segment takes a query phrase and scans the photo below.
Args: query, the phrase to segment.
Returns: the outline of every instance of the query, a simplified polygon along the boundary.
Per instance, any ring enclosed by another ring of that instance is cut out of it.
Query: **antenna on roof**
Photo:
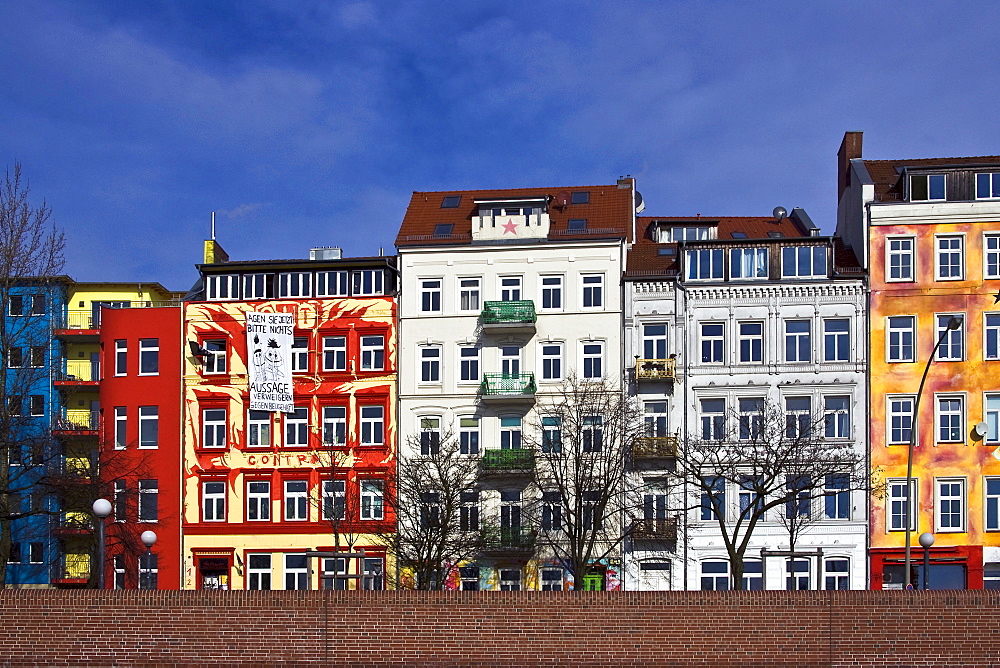
[[[216,240],[215,216],[214,210],[211,214],[211,239]]]

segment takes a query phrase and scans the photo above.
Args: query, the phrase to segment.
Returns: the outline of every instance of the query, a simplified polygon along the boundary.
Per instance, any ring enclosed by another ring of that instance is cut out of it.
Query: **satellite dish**
[[[637,214],[641,213],[645,210],[645,205],[641,194],[637,190],[635,193],[635,210]]]
[[[557,194],[555,198],[556,203],[560,208],[565,207],[569,204],[570,200],[570,194],[564,191]]]
[[[986,434],[988,430],[988,426],[986,422],[980,422],[974,426],[973,431],[974,435],[978,438],[983,438]]]
[[[787,211],[784,207],[778,206],[773,209],[773,217],[777,220],[775,221],[780,221],[784,219],[787,215]]]

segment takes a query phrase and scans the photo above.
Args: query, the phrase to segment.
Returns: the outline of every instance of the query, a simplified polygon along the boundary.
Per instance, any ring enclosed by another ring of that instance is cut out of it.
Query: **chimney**
[[[840,149],[838,152],[838,202],[842,196],[845,190],[850,185],[850,160],[862,157],[862,137],[863,133],[859,131],[849,131],[845,133]]]

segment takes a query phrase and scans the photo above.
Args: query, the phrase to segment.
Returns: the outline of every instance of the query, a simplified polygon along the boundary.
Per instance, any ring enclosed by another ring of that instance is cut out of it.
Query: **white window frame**
[[[823,395],[824,429],[825,438],[851,439],[851,395],[831,394]],[[830,400],[844,400],[846,408],[831,407]]]
[[[418,347],[420,351],[419,360],[419,371],[418,376],[420,384],[425,385],[429,384],[438,385],[443,383],[442,365],[443,347],[437,343],[433,345],[426,345]]]
[[[274,273],[253,273],[242,275],[243,299],[247,301],[270,299],[274,298]]]
[[[380,269],[370,269],[368,270],[357,270],[352,272],[351,281],[352,279],[351,292],[352,296],[374,296],[384,294],[384,271]]]
[[[139,359],[138,376],[152,376],[159,375],[159,338],[140,338],[138,343]],[[148,371],[144,371],[143,368],[146,362],[151,360],[156,370]]]
[[[885,243],[885,274],[884,281],[889,282],[913,282],[915,278],[915,236],[888,236]],[[898,269],[899,276],[893,278],[892,274],[894,269]]]
[[[201,447],[208,449],[223,449],[227,447],[227,412],[226,408],[211,407],[213,408],[202,408],[202,438]],[[209,418],[209,413],[213,413],[211,421]],[[221,413],[221,419],[219,419],[219,413]]]
[[[309,484],[307,480],[283,480],[283,520],[289,522],[304,522],[309,520]]]
[[[271,522],[271,484],[270,480],[250,479],[247,482],[247,500],[246,521],[251,522]]]
[[[361,340],[360,355],[362,371],[381,371],[385,370],[385,335],[362,335]]]
[[[984,313],[983,325],[984,327],[984,359],[989,360],[1000,360],[1000,313]]]
[[[824,519],[846,521],[851,519],[852,508],[850,476],[833,474],[824,476]]]
[[[342,446],[346,445],[347,437],[347,407],[340,405],[329,405],[322,407],[322,416],[323,444],[327,446]]]
[[[910,202],[925,202],[946,201],[947,197],[947,178],[945,174],[937,173],[924,173],[920,174],[909,174],[908,193]],[[914,189],[913,185],[914,179],[924,179],[926,183],[927,197],[918,199],[914,198]],[[931,186],[930,179],[933,177],[942,179],[943,187],[943,197],[931,197]]]
[[[202,522],[226,522],[226,484],[224,481],[212,480],[202,481]]]
[[[423,278],[419,280],[420,286],[420,314],[438,314],[442,313],[443,291],[443,279],[439,277],[435,278]]]
[[[581,275],[581,291],[580,304],[582,310],[602,310],[605,308],[604,291],[605,278],[604,274],[585,273]]]
[[[795,364],[811,363],[813,359],[812,320],[807,318],[788,318],[783,321],[784,362]],[[807,327],[807,332],[790,332],[788,327],[794,323],[805,323]],[[804,358],[801,349],[803,340],[806,342]],[[794,355],[790,353],[794,350]]]
[[[824,578],[824,588],[827,590],[850,590],[851,574],[850,559],[847,557],[825,557],[823,570]],[[845,568],[838,568],[834,570],[832,564],[845,564]]]
[[[544,275],[543,273],[540,277],[541,293],[540,310],[551,312],[557,312],[564,310],[564,276],[560,274],[556,275],[552,274]]]
[[[465,313],[477,313],[482,311],[482,278],[477,276],[473,277],[467,276],[457,278],[457,282],[459,298],[458,311]]]
[[[738,336],[738,357],[739,363],[746,364],[759,364],[763,362],[764,348],[764,322],[757,320],[749,320],[737,322]],[[748,334],[743,329],[748,326],[755,326],[759,328],[758,333],[754,334]],[[754,346],[755,341],[757,345]]]
[[[726,333],[725,323],[713,321],[699,322],[699,334],[700,356],[701,364],[720,365],[725,364],[725,338]],[[719,327],[721,333],[717,335],[715,334],[706,334],[706,327]]]
[[[499,415],[499,443],[501,449],[521,449],[523,446],[523,420],[521,415]]]
[[[442,435],[442,419],[440,415],[425,415],[418,418],[419,427],[420,455],[424,457],[435,456],[439,454]]]
[[[347,337],[338,335],[336,336],[322,336],[322,368],[324,372],[341,372],[347,370]]]
[[[384,480],[376,478],[364,478],[359,481],[360,507],[360,520],[368,520],[379,521],[384,519]]]
[[[935,357],[936,361],[964,361],[966,354],[966,339],[965,335],[966,313],[936,313],[934,322],[936,326],[935,333],[935,342],[944,337]],[[949,330],[948,325],[952,318],[958,318],[961,322],[961,327],[954,330]],[[959,349],[956,355],[956,345]]]
[[[984,415],[984,420],[987,424],[987,432],[984,438],[984,442],[989,443],[1000,443],[1000,393],[992,392],[986,392],[983,397]]]
[[[285,553],[283,562],[284,570],[284,590],[306,590],[310,589],[309,578],[308,559],[303,553]],[[293,561],[298,562],[300,559],[303,564],[300,566],[293,566]]]
[[[961,443],[965,442],[966,416],[965,394],[944,393],[935,395],[935,443]],[[943,406],[943,402],[949,402],[948,407]]]
[[[322,271],[316,272],[316,296],[320,298],[345,297],[350,295],[350,287],[349,272],[342,270],[335,270],[331,271]]]
[[[913,435],[913,431],[917,426],[913,419],[913,411],[915,400],[914,395],[886,395],[886,445],[908,445]],[[906,411],[894,411],[893,402],[906,402],[910,409]],[[900,421],[900,438],[894,438],[893,433],[895,429],[893,422],[897,417]],[[904,427],[902,422],[908,419],[909,423],[909,427]],[[903,434],[907,432],[911,433],[909,437],[903,439]]]
[[[382,446],[385,442],[385,407],[381,405],[363,405],[359,407],[360,423],[360,444],[364,446]]]
[[[115,436],[114,447],[115,450],[126,450],[128,439],[127,424],[127,407],[123,406],[115,406],[114,411]]]
[[[785,422],[785,434],[787,439],[803,438],[807,437],[812,427],[812,397],[807,395],[784,396]]]
[[[247,437],[246,444],[247,448],[269,448],[272,444],[272,413],[268,411],[247,410]]]
[[[699,565],[700,590],[705,591],[712,591],[727,590],[731,589],[731,579],[728,559],[711,558],[701,561]],[[706,570],[706,565],[712,565],[712,570]],[[720,564],[724,566],[724,570],[717,570]]]
[[[236,300],[240,298],[238,280],[240,275],[234,274],[220,274],[206,276],[206,300],[211,301],[217,301]]]
[[[825,245],[799,246],[787,246],[782,248],[781,273],[782,278],[826,278],[828,274],[829,248]]]
[[[768,247],[741,247],[730,249],[730,280],[751,280],[769,277],[769,258]]]
[[[845,317],[832,317],[823,319],[823,358],[825,362],[851,362],[851,339],[852,319]],[[846,323],[846,331],[830,331],[829,326],[833,323]],[[834,353],[833,357],[827,356],[832,343]]]
[[[545,382],[556,382],[563,380],[564,354],[565,350],[564,343],[560,341],[544,341],[539,343],[539,355],[541,362],[541,380]]]
[[[603,378],[605,373],[604,365],[605,347],[605,341],[581,341],[580,347],[581,363],[581,378],[584,380],[591,380],[595,381]]]
[[[475,345],[460,345],[458,347],[458,359],[459,376],[457,380],[458,384],[479,384],[481,377],[481,357],[480,348]]]
[[[981,200],[1000,199],[1000,172],[980,172],[976,174],[976,199]],[[988,194],[983,195],[981,187],[985,185]]]
[[[227,373],[227,339],[204,339],[202,343],[203,348],[209,353],[205,358],[202,367],[203,374],[207,375]]]
[[[310,428],[309,421],[310,412],[308,404],[305,406],[294,406],[294,411],[290,413],[284,413],[283,447],[299,448],[308,447],[309,443]]]
[[[685,250],[685,272],[686,280],[720,280],[724,278],[725,260],[725,255],[722,248],[714,248],[710,249],[691,249]]]
[[[934,509],[935,531],[939,533],[963,533],[967,531],[967,486],[965,478],[949,477],[942,477],[934,479],[934,488],[935,498]]]
[[[159,415],[158,406],[138,406],[138,422],[139,430],[138,449],[158,449],[158,421]],[[153,437],[151,440],[147,432],[151,428],[153,432]]]
[[[460,454],[467,455],[478,455],[481,450],[481,430],[480,432],[481,422],[478,416],[472,415],[460,415],[458,418],[459,430],[458,430],[460,450]]]
[[[312,280],[313,276],[312,272],[304,271],[296,272],[283,272],[278,274],[278,299],[297,298],[307,298],[312,296]]]
[[[915,361],[916,347],[916,315],[898,315],[885,317],[886,360],[890,363],[906,363]],[[908,347],[909,355],[905,354]],[[906,326],[902,326],[905,321]]]
[[[1000,531],[1000,476],[985,476],[983,480],[983,526],[986,532],[995,532]]]
[[[726,430],[727,416],[727,400],[722,397],[701,397],[698,402],[700,425],[700,432],[702,440],[719,441],[724,440],[727,436]],[[706,402],[721,402],[721,411],[706,411]]]
[[[321,515],[322,519],[327,521],[331,520],[338,521],[346,519],[346,480],[342,478],[334,478],[322,480],[322,492]]]
[[[249,553],[247,556],[247,575],[246,586],[247,590],[272,590],[272,555],[269,553]]]
[[[143,523],[156,523],[158,520],[158,479],[144,479],[138,481],[138,522]],[[143,508],[146,507],[149,511],[148,504],[152,502],[155,517],[143,517]]]
[[[1000,234],[992,233],[983,233],[983,265],[984,279],[1000,279]]]
[[[519,275],[498,276],[498,293],[500,301],[518,301],[522,300],[523,281],[523,276]]]
[[[642,323],[640,327],[642,359],[666,359],[668,355],[669,345],[669,326],[665,323]],[[657,331],[662,328],[662,334]]]
[[[935,237],[935,280],[940,281],[959,281],[964,280],[965,272],[965,234],[939,234]],[[944,273],[945,267],[951,267],[953,263],[944,264],[944,255],[951,257],[957,254],[957,273]],[[957,242],[957,248],[943,248],[944,242]]]
[[[294,336],[291,351],[291,368],[293,373],[309,373],[309,345],[310,337],[306,336]]]
[[[516,345],[501,345],[499,348],[500,365],[501,373],[511,376],[519,376],[521,372],[520,368],[522,350],[520,346]]]
[[[115,362],[114,366],[115,372],[114,376],[123,376],[127,375],[127,367],[128,349],[127,340],[123,339],[117,339],[115,342]]]
[[[903,519],[905,511],[903,495],[896,492],[906,491],[906,478],[891,478],[887,480],[886,495],[886,518],[885,527],[887,533],[906,530]],[[910,527],[911,531],[916,531],[919,524],[918,510],[919,506],[919,479],[912,477],[910,489],[909,510]],[[898,503],[900,507],[900,513],[893,513],[893,505]],[[900,518],[898,524],[894,523],[896,515]]]

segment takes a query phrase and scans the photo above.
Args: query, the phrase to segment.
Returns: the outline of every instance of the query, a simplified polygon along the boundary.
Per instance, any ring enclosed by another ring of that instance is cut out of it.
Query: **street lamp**
[[[97,557],[98,579],[98,589],[105,589],[105,520],[111,514],[112,508],[112,504],[106,499],[101,498],[94,501],[92,505],[92,510],[98,521],[98,534]]]
[[[929,590],[929,549],[934,543],[935,539],[933,533],[925,532],[918,537],[918,542],[923,548],[923,590]]]
[[[905,533],[905,544],[904,587],[908,589],[911,584],[911,508],[913,500],[912,488],[913,480],[912,475],[913,455],[917,437],[918,410],[927,375],[931,364],[938,350],[950,333],[961,328],[963,320],[953,315],[949,320],[945,329],[938,339],[926,363],[915,400],[911,422],[911,434],[908,448],[904,511]]]
[[[142,533],[140,537],[141,542],[146,546],[146,567],[147,585],[151,580],[150,576],[152,559],[151,550],[152,546],[157,542],[157,536],[154,531],[148,530]],[[140,573],[140,589],[142,589],[142,573]],[[154,589],[157,587],[146,587],[149,588]]]

